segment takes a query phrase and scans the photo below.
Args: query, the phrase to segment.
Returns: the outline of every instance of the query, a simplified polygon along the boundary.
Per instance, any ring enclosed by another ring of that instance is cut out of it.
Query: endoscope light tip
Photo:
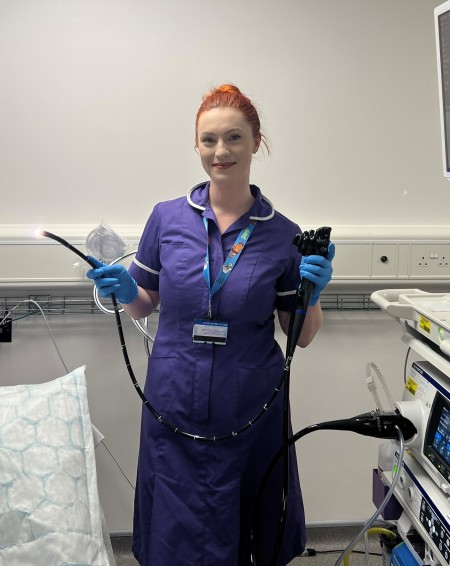
[[[42,237],[44,232],[42,229],[43,228],[36,228],[34,231],[34,236],[37,238]]]

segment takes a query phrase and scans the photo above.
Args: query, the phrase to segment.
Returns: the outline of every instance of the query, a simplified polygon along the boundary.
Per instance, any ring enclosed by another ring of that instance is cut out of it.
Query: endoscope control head
[[[328,253],[328,248],[330,241],[331,227],[322,227],[315,230],[305,231],[295,236],[293,243],[298,249],[302,256],[315,255],[319,255],[326,257]]]

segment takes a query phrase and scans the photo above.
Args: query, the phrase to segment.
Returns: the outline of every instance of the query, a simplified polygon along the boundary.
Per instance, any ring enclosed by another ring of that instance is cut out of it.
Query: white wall
[[[227,81],[236,82],[258,105],[273,155],[255,159],[253,179],[280,210],[305,227],[320,225],[447,225],[450,188],[442,177],[433,10],[440,0],[320,0],[231,0],[227,2],[190,0],[0,0],[0,187],[2,198],[2,224],[46,225],[57,224],[97,224],[104,218],[109,224],[143,225],[155,201],[184,194],[188,188],[205,177],[193,148],[194,118],[203,93],[213,85]]]

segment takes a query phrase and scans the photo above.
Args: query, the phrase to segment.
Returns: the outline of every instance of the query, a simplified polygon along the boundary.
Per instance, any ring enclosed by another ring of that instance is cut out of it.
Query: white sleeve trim
[[[140,262],[135,258],[134,257],[133,263],[134,263],[139,267],[148,272],[159,276],[160,272],[152,269],[146,266]]]
[[[295,294],[298,291],[296,290],[291,290],[293,291],[277,292],[277,296],[287,296]]]

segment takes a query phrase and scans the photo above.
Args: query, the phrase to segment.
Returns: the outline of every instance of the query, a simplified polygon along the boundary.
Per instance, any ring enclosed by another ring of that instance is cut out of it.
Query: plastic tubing
[[[147,316],[142,324],[140,320],[132,319],[132,321],[141,334],[145,337],[145,339],[154,342],[154,337],[149,334],[146,329],[147,327],[147,321],[148,317]],[[99,309],[106,314],[113,315],[115,314],[115,309],[111,310],[105,307],[101,302],[99,298],[98,288],[94,285],[93,293],[93,297],[96,304]],[[115,259],[108,264],[110,265],[114,265],[131,256],[136,254],[135,252],[131,252]],[[123,308],[121,308],[119,312],[123,312]]]
[[[387,536],[392,538],[396,538],[397,534],[390,530],[385,528],[379,528],[375,527],[367,530],[366,534],[368,535],[375,534],[383,534]],[[344,558],[344,564],[345,566],[349,566],[350,556],[353,551],[351,550]]]
[[[381,504],[372,516],[365,524],[362,529],[344,550],[334,565],[337,566],[342,562],[344,562],[344,566],[348,566],[349,562],[349,556],[358,542],[373,525],[390,500],[398,483],[402,466],[405,446],[404,445],[404,438],[400,428],[397,427],[400,446],[399,458],[396,472],[395,472],[391,486]]]

